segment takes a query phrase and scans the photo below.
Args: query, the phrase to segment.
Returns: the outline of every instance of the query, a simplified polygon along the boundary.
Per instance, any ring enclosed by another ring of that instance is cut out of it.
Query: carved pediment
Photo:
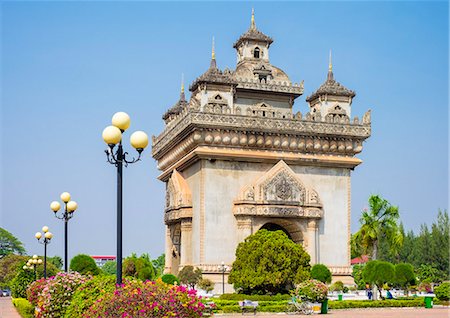
[[[239,214],[262,215],[292,217],[323,217],[322,205],[318,193],[313,189],[306,187],[291,168],[282,160],[254,182],[244,187],[235,201],[234,214]]]

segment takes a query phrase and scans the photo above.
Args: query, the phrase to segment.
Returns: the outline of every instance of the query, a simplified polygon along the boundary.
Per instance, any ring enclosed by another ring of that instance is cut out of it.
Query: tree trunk
[[[375,240],[373,244],[372,259],[372,260],[376,260],[377,259],[378,247],[378,240]]]

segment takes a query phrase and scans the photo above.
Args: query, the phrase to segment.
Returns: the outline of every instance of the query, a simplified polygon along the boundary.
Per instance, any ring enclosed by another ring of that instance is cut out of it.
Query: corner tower
[[[362,121],[357,118],[350,120],[350,111],[346,112],[347,119],[326,120],[326,115],[317,117],[317,112],[330,113],[329,102],[337,103],[347,110],[344,100],[350,103],[354,95],[331,94],[328,88],[336,85],[330,68],[325,91],[315,92],[308,99],[311,108],[304,114],[293,111],[294,103],[303,93],[303,83],[293,83],[285,72],[270,63],[269,48],[274,41],[256,28],[254,12],[249,29],[233,44],[239,56],[235,70],[220,70],[213,50],[209,68],[190,84],[191,98],[170,110],[164,131],[153,139],[152,153],[161,171],[159,179],[166,184],[166,205],[164,211],[164,221],[166,225],[166,272],[177,273],[183,266],[190,265],[201,268],[205,276],[217,282],[222,281],[218,268],[223,260],[230,268],[234,260],[236,246],[249,235],[261,229],[282,229],[295,242],[302,245],[310,254],[312,263],[323,263],[330,267],[335,278],[347,281],[351,279],[350,256],[350,229],[351,171],[362,162],[355,155],[362,151],[363,141],[371,135],[370,111],[366,113]]]

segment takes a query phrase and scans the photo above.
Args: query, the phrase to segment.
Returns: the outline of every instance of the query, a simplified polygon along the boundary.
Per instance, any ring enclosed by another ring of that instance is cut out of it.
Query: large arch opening
[[[288,237],[288,238],[292,240],[292,236],[290,234],[285,228],[280,225],[275,223],[270,223],[270,222],[265,224],[259,229],[264,229],[270,231],[275,231],[279,230],[285,233]]]

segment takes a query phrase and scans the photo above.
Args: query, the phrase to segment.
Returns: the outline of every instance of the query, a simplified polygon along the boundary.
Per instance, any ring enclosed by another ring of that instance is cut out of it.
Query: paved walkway
[[[422,317],[431,318],[446,318],[450,317],[450,309],[447,307],[435,307],[431,309],[419,308],[382,308],[360,309],[331,310],[328,315],[314,315],[311,317],[336,318],[409,318],[418,318]],[[278,314],[274,313],[270,314],[258,313],[256,317],[271,318],[277,318],[288,317],[292,318],[297,317],[310,317],[312,316],[300,315],[294,315]],[[216,314],[215,317],[234,318],[240,318],[244,317],[248,318],[255,317],[252,313],[243,315],[239,314]]]
[[[21,317],[16,310],[12,303],[11,297],[0,297],[0,317],[3,318],[21,318]]]

